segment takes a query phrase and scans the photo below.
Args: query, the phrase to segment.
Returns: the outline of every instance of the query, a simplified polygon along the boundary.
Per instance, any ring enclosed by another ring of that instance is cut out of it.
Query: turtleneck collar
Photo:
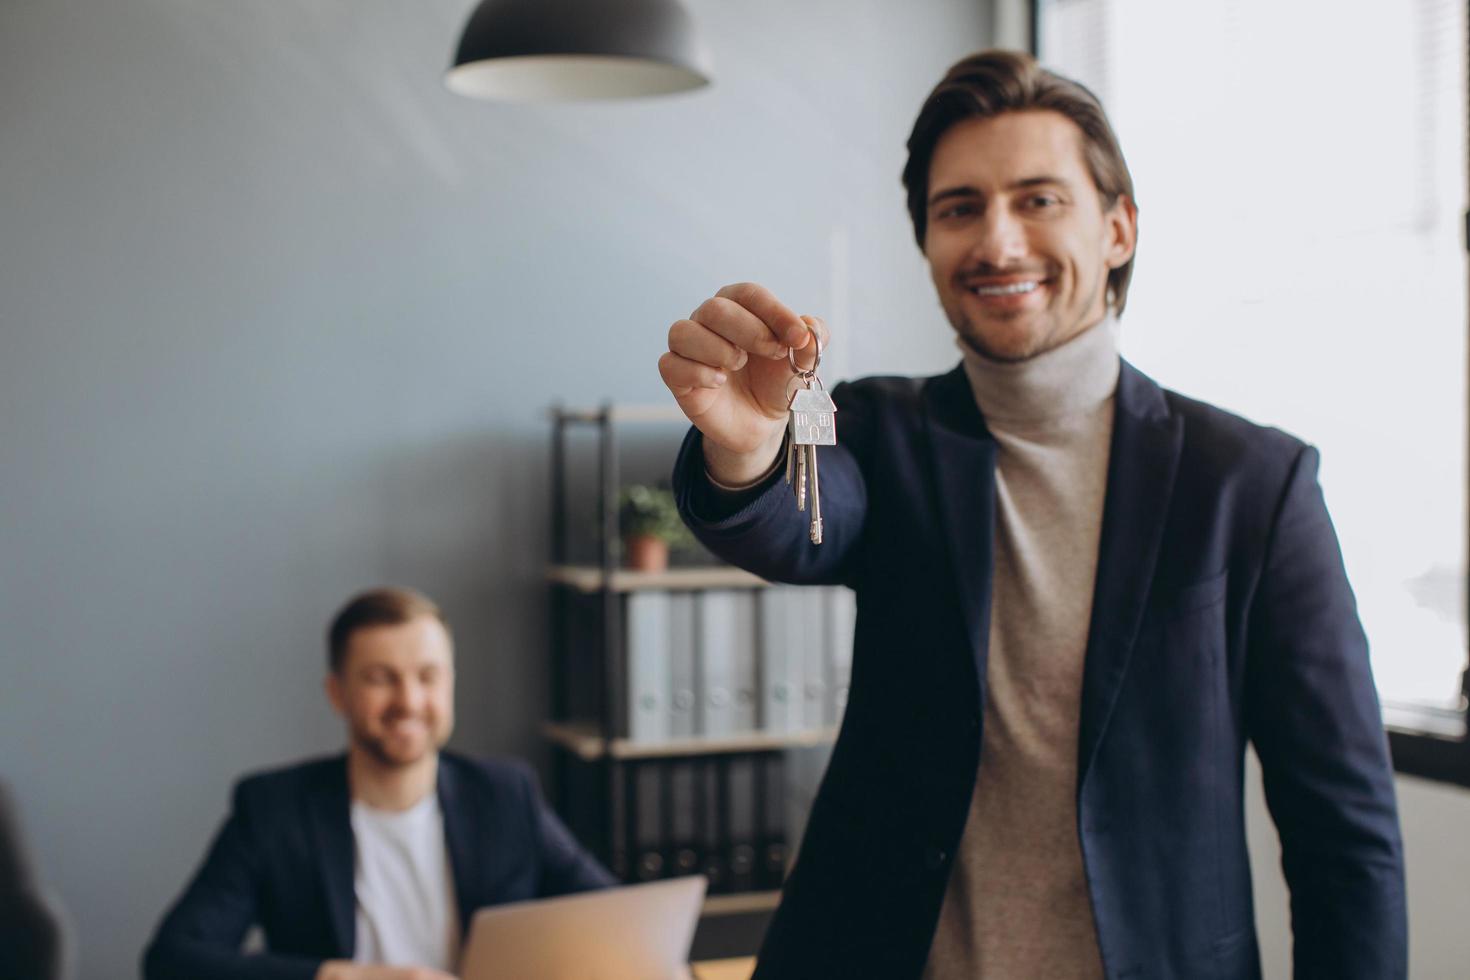
[[[982,415],[991,423],[1041,423],[1053,421],[1093,409],[1113,395],[1120,371],[1116,320],[1111,316],[1060,346],[1021,362],[1002,362],[985,357],[957,338],[963,357],[964,368]]]

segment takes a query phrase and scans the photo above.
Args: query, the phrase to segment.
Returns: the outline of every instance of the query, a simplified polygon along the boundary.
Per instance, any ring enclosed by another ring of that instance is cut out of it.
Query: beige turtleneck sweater
[[[1119,362],[1115,324],[1110,318],[1060,347],[1021,363],[1000,363],[982,357],[962,344],[964,365],[986,424],[998,443],[993,586],[981,758],[976,788],[924,973],[925,980],[1099,980],[1103,971],[1081,855],[1076,806],[1077,757],[1083,666],[1094,589]]]

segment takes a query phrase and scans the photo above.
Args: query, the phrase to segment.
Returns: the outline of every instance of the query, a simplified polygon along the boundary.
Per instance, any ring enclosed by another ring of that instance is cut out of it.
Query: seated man
[[[299,978],[303,980],[440,980],[454,969],[468,920],[482,906],[605,887],[616,881],[580,846],[542,800],[529,767],[510,761],[477,762],[441,750],[452,729],[454,668],[450,633],[438,608],[421,594],[386,588],[362,594],[348,603],[329,627],[328,700],[348,724],[348,753],[242,779],[235,789],[232,810],[198,873],[163,922],[143,958],[146,979]],[[266,952],[241,953],[241,943],[252,923],[263,928]]]

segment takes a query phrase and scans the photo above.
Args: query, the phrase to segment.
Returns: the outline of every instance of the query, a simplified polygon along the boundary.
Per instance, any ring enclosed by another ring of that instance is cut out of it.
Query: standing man
[[[574,839],[543,801],[529,767],[514,761],[474,761],[442,750],[453,727],[454,662],[450,632],[437,606],[423,595],[403,589],[379,589],[358,595],[338,613],[328,632],[327,698],[348,726],[348,753],[246,778],[235,788],[233,809],[192,883],[165,918],[144,957],[146,980],[447,980],[457,965],[461,942],[472,913],[483,906],[606,887],[615,881]],[[266,953],[242,954],[241,942],[253,924],[264,931]]]
[[[960,347],[962,364],[937,378],[870,378],[836,387],[838,445],[819,449],[824,542],[815,546],[780,473],[793,347],[811,364],[809,331],[827,340],[822,321],[798,316],[758,284],[728,286],[672,327],[659,371],[694,426],[676,464],[676,493],[689,526],[717,554],[766,578],[799,583],[845,583],[857,590],[858,620],[848,709],[783,898],[766,938],[756,977],[1241,980],[1260,977],[1242,799],[1246,741],[1258,752],[1291,895],[1296,977],[1387,980],[1406,976],[1405,897],[1392,774],[1363,633],[1316,477],[1318,452],[1298,440],[1165,390],[1118,358],[1117,322],[1126,304],[1138,224],[1131,177],[1102,108],[1088,90],[1013,52],[988,51],[957,63],[919,111],[903,176],[915,234]]]

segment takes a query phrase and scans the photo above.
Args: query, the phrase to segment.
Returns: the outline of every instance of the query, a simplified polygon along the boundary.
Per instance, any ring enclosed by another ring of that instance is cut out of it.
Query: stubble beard
[[[353,742],[378,765],[385,769],[405,769],[417,764],[429,755],[435,752],[439,746],[439,739],[430,728],[425,749],[410,758],[393,753],[388,746],[388,739],[363,732],[353,732]]]
[[[1029,336],[1025,336],[1019,349],[1000,349],[986,339],[984,332],[979,330],[957,301],[952,310],[945,310],[952,326],[964,344],[990,361],[1009,364],[1023,363],[1069,342],[1106,319],[1108,312],[1107,293],[1103,293],[1102,313],[1095,317],[1091,315],[1096,306],[1081,314],[1068,330],[1060,329],[1050,308],[1034,315],[1049,321],[1049,327]],[[1011,320],[1025,316],[1025,312],[1018,312]],[[996,322],[1003,322],[1007,318],[1000,317]]]
[[[956,309],[950,317],[952,327],[965,345],[989,360],[1011,364],[1025,362],[1059,345],[1055,338],[1055,331],[1050,331],[1039,337],[1023,337],[1020,347],[1001,348],[989,341],[984,331],[980,330],[962,310]]]

